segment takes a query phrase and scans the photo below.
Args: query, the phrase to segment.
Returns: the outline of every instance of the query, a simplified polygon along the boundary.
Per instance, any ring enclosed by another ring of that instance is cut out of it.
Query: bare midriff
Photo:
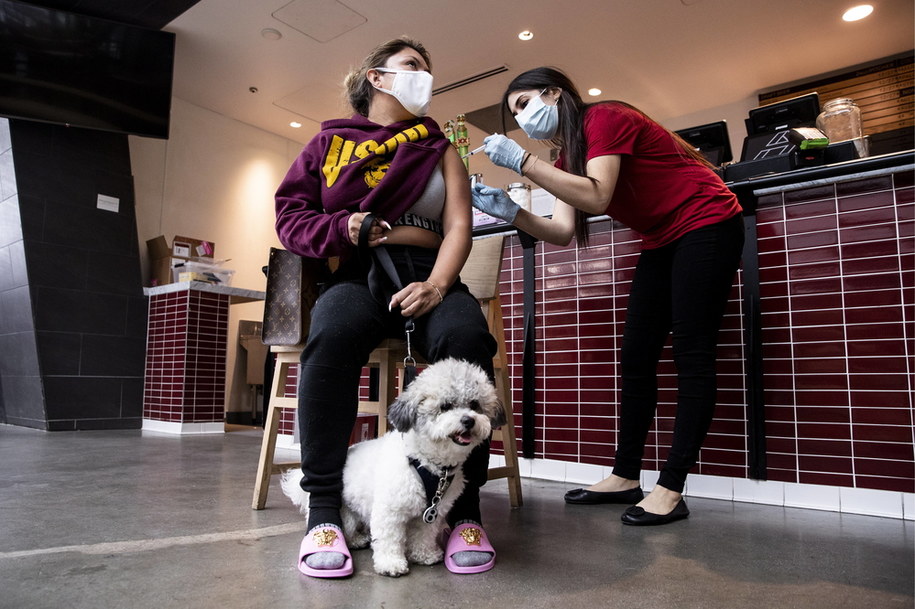
[[[384,234],[387,238],[384,245],[410,245],[430,249],[438,249],[441,245],[442,241],[442,237],[435,233],[421,228],[410,226],[396,226]]]

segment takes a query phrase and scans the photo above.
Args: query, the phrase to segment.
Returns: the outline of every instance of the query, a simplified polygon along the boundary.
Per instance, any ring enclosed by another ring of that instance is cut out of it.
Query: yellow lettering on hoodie
[[[372,154],[378,146],[374,140],[366,140],[356,146],[354,154],[359,159],[365,158]]]
[[[333,135],[322,170],[329,189],[336,181],[342,168],[350,163],[353,156],[361,160],[373,154],[381,156],[391,154],[401,143],[418,141],[429,136],[429,132],[425,125],[419,124],[394,135],[379,146],[374,140],[367,140],[358,144],[354,141],[346,140],[337,135]],[[371,181],[377,185],[384,173],[378,174],[377,163],[367,170],[375,174]]]
[[[355,146],[354,142],[345,140],[339,136],[334,135],[328,150],[322,170],[325,177],[328,188],[332,187],[339,175],[341,169],[349,163]]]

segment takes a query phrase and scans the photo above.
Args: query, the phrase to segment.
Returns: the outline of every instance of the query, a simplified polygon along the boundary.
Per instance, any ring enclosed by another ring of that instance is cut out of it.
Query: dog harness
[[[449,472],[453,471],[453,467],[444,468],[440,476],[438,476],[425,467],[415,458],[409,456],[409,463],[417,472],[423,484],[429,506],[424,510],[422,518],[425,523],[430,524],[434,522],[438,515],[438,511],[437,506],[441,501],[444,494],[454,479],[454,474]]]

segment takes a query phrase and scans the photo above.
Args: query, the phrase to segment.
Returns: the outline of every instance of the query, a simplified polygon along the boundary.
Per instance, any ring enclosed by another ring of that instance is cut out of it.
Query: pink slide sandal
[[[464,523],[456,527],[450,534],[445,550],[444,562],[449,571],[458,574],[472,574],[485,572],[493,568],[495,561],[495,551],[489,542],[486,534],[482,527],[472,523]],[[492,558],[487,562],[481,565],[471,566],[458,566],[453,559],[454,554],[465,551],[486,552],[492,553]]]
[[[300,546],[298,564],[298,570],[305,575],[318,578],[340,578],[349,576],[353,574],[353,561],[342,532],[337,526],[324,526],[313,529],[306,534]],[[343,554],[346,558],[343,566],[338,569],[315,569],[308,566],[304,561],[307,556],[321,552],[335,552]]]

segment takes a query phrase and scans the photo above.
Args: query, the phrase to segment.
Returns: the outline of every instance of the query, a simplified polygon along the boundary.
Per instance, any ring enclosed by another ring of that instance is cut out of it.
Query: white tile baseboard
[[[891,491],[744,479],[694,474],[688,477],[684,495],[688,496],[811,509],[911,520],[915,520],[915,494]],[[573,485],[592,484],[608,476],[612,468],[592,465],[540,459],[521,459],[521,476],[563,482]],[[657,482],[659,471],[642,471],[641,483],[644,490],[649,491]]]
[[[890,491],[780,482],[692,474],[688,477],[684,495],[687,496],[810,509],[911,520],[915,520],[915,494]],[[605,478],[613,471],[611,467],[543,459],[527,459],[519,457],[519,470],[522,477],[563,482],[577,486],[587,486]],[[276,450],[300,451],[293,435],[277,434]],[[641,484],[644,491],[650,491],[657,483],[659,471],[642,471]],[[490,467],[504,466],[504,455],[490,456]]]
[[[225,422],[197,423],[184,423],[143,419],[142,426],[142,432],[153,432],[174,435],[190,435],[221,434],[225,433]]]

